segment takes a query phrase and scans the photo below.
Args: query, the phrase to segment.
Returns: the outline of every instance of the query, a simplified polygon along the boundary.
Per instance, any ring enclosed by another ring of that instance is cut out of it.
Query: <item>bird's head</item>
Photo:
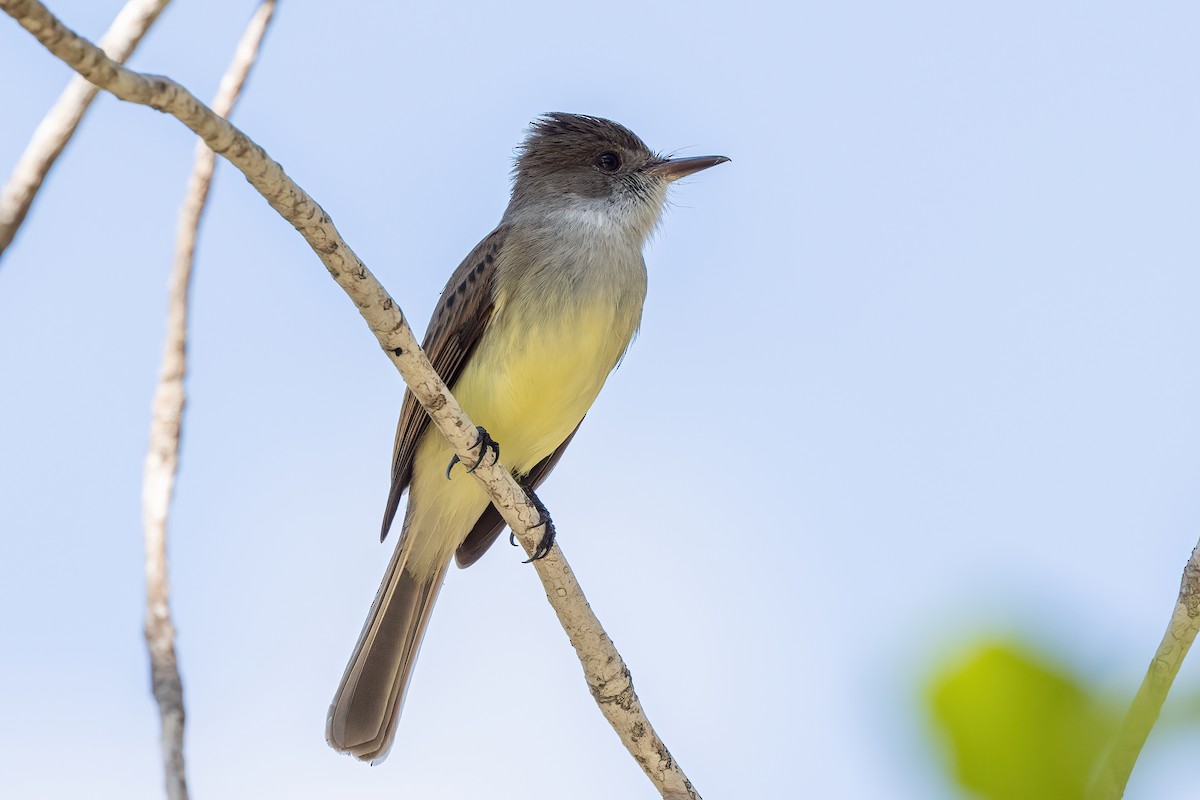
[[[723,156],[668,158],[658,155],[626,127],[606,119],[563,113],[548,113],[534,122],[517,155],[510,216],[525,214],[565,214],[576,220],[592,220],[598,225],[616,225],[645,240],[662,213],[668,186],[678,179],[729,160]]]

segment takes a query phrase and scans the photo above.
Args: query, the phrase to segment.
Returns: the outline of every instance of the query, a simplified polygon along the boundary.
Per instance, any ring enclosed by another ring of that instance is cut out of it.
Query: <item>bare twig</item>
[[[183,748],[185,717],[182,686],[174,644],[174,629],[170,610],[166,546],[168,514],[178,463],[185,394],[187,323],[190,284],[196,239],[213,174],[215,155],[203,142],[198,142],[193,170],[179,217],[175,254],[170,280],[166,335],[158,383],[154,398],[148,451],[144,469],[143,508],[147,589],[145,632],[151,664],[152,687],[161,717],[161,741],[167,797],[171,800],[185,800],[188,796]],[[275,0],[264,0],[248,25],[213,102],[213,112],[227,118],[232,109],[256,57],[275,6]]]
[[[0,257],[14,238],[46,176],[72,136],[98,91],[97,87],[78,74],[71,80],[58,100],[38,126],[0,195]],[[116,62],[125,63],[148,29],[170,0],[128,0],[98,44]]]
[[[209,110],[181,86],[165,78],[142,75],[120,67],[68,29],[35,0],[0,0],[0,7],[42,42],[51,52],[93,82],[122,99],[170,113],[203,138],[212,149],[230,161],[287,221],[301,233],[335,280],[345,290],[420,403],[462,459],[470,458],[477,431],[426,359],[395,301],[342,239],[326,212],[285,174],[281,166],[239,130]],[[628,669],[592,611],[558,546],[545,558],[534,563],[549,600],[575,648],[593,696],[622,741],[665,799],[700,797],[651,726],[634,691]],[[527,553],[532,554],[541,535],[532,531],[540,516],[505,466],[489,462],[474,472],[510,528],[516,533]]]
[[[1184,569],[1177,601],[1165,633],[1110,750],[1089,793],[1089,800],[1117,800],[1122,797],[1137,759],[1157,719],[1172,684],[1188,651],[1200,629],[1200,543],[1197,543]]]

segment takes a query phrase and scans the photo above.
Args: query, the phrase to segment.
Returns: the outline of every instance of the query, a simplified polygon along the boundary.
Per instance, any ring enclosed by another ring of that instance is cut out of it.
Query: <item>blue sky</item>
[[[590,601],[626,658],[650,717],[703,796],[951,797],[919,704],[926,673],[945,654],[981,635],[1020,631],[1111,692],[1131,693],[1165,625],[1200,519],[1200,322],[1197,7],[1188,3],[614,4],[431,5],[283,3],[235,120],[317,199],[414,321],[424,323],[449,272],[501,216],[513,149],[536,114],[557,109],[616,118],[661,150],[734,159],[675,188],[666,221],[646,252],[651,286],[641,333],[543,494]],[[507,545],[449,579],[429,629],[391,759],[374,769],[335,755],[323,742],[324,715],[390,552],[376,540],[402,383],[353,308],[297,234],[222,163],[202,233],[195,278],[189,409],[169,554],[189,721],[189,773],[197,797],[654,797],[596,709],[534,574]],[[101,96],[0,265],[0,565],[0,684],[9,688],[0,733],[0,773],[13,796],[160,797],[157,732],[142,641],[141,467],[161,340],[175,218],[192,158],[191,134],[167,117]],[[254,3],[176,0],[130,63],[211,97]],[[0,20],[1,103],[0,164],[5,175],[70,73],[13,23]],[[1152,739],[1129,796],[1185,798],[1197,741]],[[97,39],[120,3],[60,1],[52,6],[72,28]],[[1185,664],[1177,689],[1198,689],[1195,664]]]

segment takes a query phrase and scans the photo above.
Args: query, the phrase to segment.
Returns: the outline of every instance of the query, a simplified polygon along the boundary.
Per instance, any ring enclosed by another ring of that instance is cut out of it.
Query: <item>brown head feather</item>
[[[518,150],[514,171],[513,201],[518,205],[527,199],[546,201],[564,194],[573,194],[585,197],[602,197],[614,194],[615,185],[630,178],[648,165],[661,160],[640,138],[627,128],[615,122],[597,117],[554,112],[535,120],[527,137]],[[619,166],[615,169],[601,168],[600,159],[607,154],[615,155]]]

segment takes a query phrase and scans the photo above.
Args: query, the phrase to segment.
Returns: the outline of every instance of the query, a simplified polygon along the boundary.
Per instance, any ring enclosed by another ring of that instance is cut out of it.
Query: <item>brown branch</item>
[[[4,253],[24,220],[35,197],[49,171],[73,135],[99,89],[84,78],[76,74],[57,101],[36,129],[0,196],[0,257]],[[125,63],[144,35],[170,0],[128,0],[98,44],[116,62]]]
[[[185,717],[182,686],[174,644],[174,629],[170,609],[166,546],[168,516],[178,463],[185,396],[187,320],[191,276],[197,233],[209,191],[215,163],[214,153],[199,141],[185,199],[179,215],[175,255],[170,280],[166,334],[158,384],[154,398],[148,451],[144,468],[143,511],[147,597],[145,632],[151,664],[152,687],[161,717],[161,743],[167,796],[172,800],[185,800],[188,796],[183,748]],[[275,7],[275,0],[265,0],[252,18],[223,77],[213,105],[214,112],[224,117],[230,114],[253,64]]]
[[[1200,628],[1200,543],[1197,543],[1184,569],[1177,601],[1168,626],[1110,750],[1088,795],[1089,800],[1117,800],[1122,797],[1135,764],[1154,725],[1181,665]]]
[[[344,241],[326,212],[245,134],[209,110],[184,88],[166,78],[137,74],[118,65],[60,23],[36,0],[0,0],[0,7],[34,35],[47,49],[92,81],[122,99],[147,105],[173,115],[201,137],[213,150],[230,161],[286,220],[302,234],[334,279],[348,295],[430,418],[464,461],[472,456],[477,430],[430,365],[395,301]],[[624,744],[664,798],[700,798],[651,725],[633,689],[629,671],[591,609],[557,545],[546,558],[533,562],[550,602],[568,634],[583,666],[587,682],[603,713]],[[528,554],[532,554],[540,538],[539,515],[506,467],[489,461],[474,473]]]

